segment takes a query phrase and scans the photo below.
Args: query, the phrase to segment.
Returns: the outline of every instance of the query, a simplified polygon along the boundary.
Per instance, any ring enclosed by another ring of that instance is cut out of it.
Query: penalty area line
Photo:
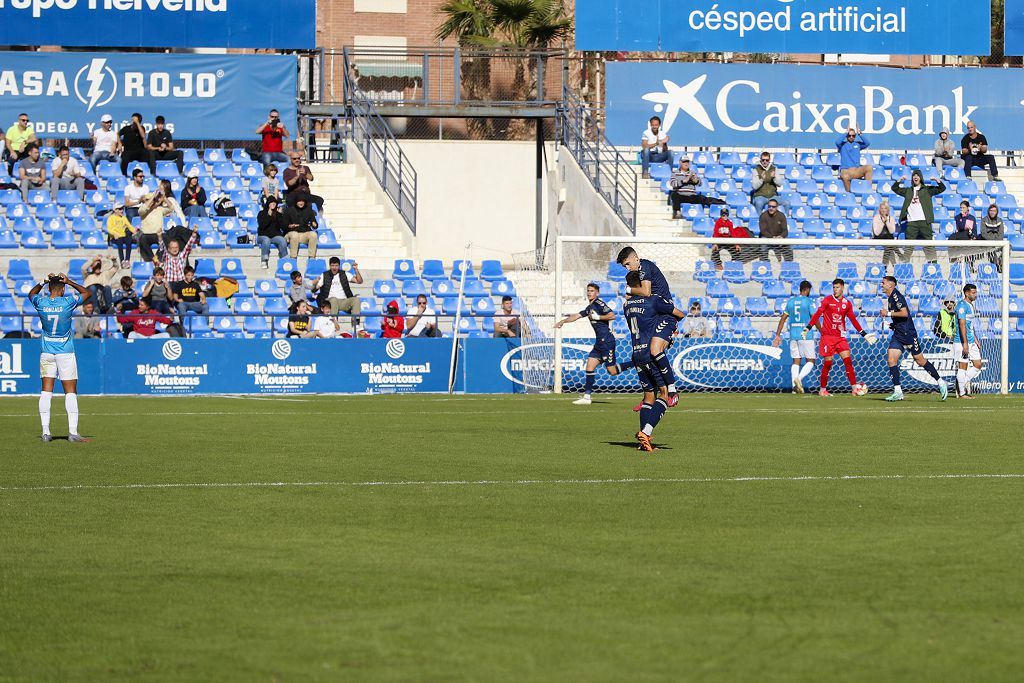
[[[839,475],[712,477],[673,478],[567,479],[455,480],[404,480],[388,481],[238,482],[188,482],[105,484],[79,484],[32,486],[0,486],[0,492],[21,492],[121,490],[286,488],[353,488],[430,487],[570,486],[658,484],[776,483],[801,482],[894,481],[958,480],[1024,480],[1024,473],[980,474],[966,473],[944,474]]]

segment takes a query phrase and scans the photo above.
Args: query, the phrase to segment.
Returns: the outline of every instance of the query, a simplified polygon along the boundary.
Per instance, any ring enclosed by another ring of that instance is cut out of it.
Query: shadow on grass
[[[635,441],[623,442],[608,441],[610,442],[604,442],[606,445],[622,447],[637,450],[638,443]],[[669,446],[652,442],[657,450],[671,450],[673,449]]]

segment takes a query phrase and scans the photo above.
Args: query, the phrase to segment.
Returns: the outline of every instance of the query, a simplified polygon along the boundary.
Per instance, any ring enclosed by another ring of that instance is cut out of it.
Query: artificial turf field
[[[1020,681],[1024,667],[1024,402],[1018,398],[983,397],[971,403],[917,396],[893,406],[878,398],[720,395],[684,397],[654,434],[661,450],[648,456],[635,451],[636,420],[628,397],[600,398],[590,407],[573,406],[570,397],[382,397],[81,399],[82,431],[92,444],[40,443],[35,399],[3,399],[0,409],[0,681]],[[67,433],[62,400],[54,398],[53,433]]]

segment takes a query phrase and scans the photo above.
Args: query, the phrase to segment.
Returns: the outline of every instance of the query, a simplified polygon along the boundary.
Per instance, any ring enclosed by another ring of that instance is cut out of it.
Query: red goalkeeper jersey
[[[850,321],[857,332],[861,332],[862,328],[854,312],[853,303],[844,297],[838,299],[833,295],[828,295],[821,303],[818,309],[811,318],[809,325],[814,326],[820,319],[821,325],[821,336],[826,337],[844,337],[846,330],[846,319]]]

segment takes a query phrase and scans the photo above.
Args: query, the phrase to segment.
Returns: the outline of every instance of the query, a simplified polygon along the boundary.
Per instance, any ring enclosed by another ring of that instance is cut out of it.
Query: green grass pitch
[[[878,397],[687,395],[655,432],[656,454],[637,453],[631,397],[598,398],[592,407],[573,406],[566,396],[507,397],[81,398],[82,428],[92,444],[40,443],[35,399],[3,399],[0,409],[0,682],[17,681],[831,681],[1015,681],[1024,669],[1024,401],[990,396],[968,403],[922,395],[892,406]],[[62,399],[54,397],[54,434],[67,433]]]

